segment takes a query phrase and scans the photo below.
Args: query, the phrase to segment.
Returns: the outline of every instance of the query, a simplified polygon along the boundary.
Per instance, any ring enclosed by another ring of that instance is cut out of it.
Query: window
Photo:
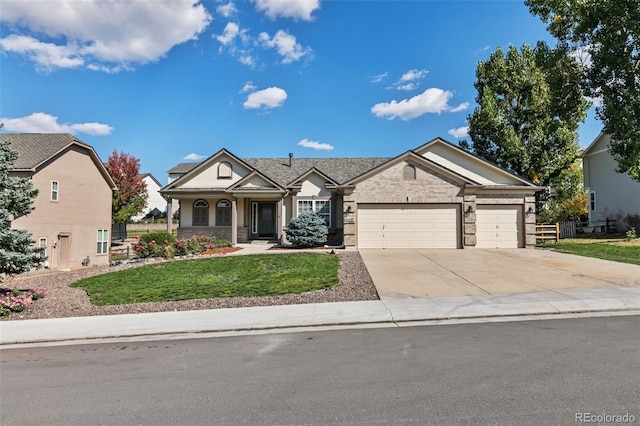
[[[47,238],[40,237],[38,243],[38,247],[43,250],[40,255],[41,258],[45,258],[48,256],[47,247]]]
[[[331,207],[330,200],[298,200],[298,216],[304,213],[309,212],[314,212],[324,218],[327,226],[331,227]]]
[[[232,221],[231,214],[231,205],[229,201],[225,200],[220,200],[216,206],[216,226],[231,226]]]
[[[415,180],[416,178],[416,171],[415,166],[408,164],[404,166],[403,171],[403,179],[406,180]]]
[[[107,254],[108,252],[108,230],[104,229],[101,229],[97,231],[97,254]]]
[[[52,180],[51,183],[51,201],[58,201],[58,197],[59,185],[58,181]]]
[[[596,209],[596,197],[595,192],[590,192],[590,197],[589,201],[590,205],[590,209],[591,211],[595,211]]]
[[[193,205],[193,211],[192,226],[209,226],[209,207],[207,202],[203,200],[197,200]]]
[[[228,179],[232,178],[232,167],[230,163],[226,162],[220,162],[218,166],[218,178]]]

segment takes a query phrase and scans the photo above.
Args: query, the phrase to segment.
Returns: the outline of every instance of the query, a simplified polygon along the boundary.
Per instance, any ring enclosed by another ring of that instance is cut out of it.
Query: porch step
[[[268,245],[277,244],[277,241],[275,240],[252,240],[251,239],[250,244],[257,245]]]

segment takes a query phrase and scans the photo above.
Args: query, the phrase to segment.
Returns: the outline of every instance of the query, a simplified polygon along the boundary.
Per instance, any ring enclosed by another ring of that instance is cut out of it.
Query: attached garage
[[[459,248],[461,244],[460,231],[460,205],[453,204],[358,204],[358,248]]]
[[[478,205],[476,213],[476,248],[518,248],[523,247],[523,229],[522,206],[516,205]]]

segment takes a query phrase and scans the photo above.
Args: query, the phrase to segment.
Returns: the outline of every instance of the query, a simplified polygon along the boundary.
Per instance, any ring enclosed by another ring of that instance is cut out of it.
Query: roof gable
[[[609,150],[610,135],[601,132],[584,151],[581,156],[585,157]]]
[[[431,141],[415,149],[415,152],[431,161],[481,185],[491,186],[492,185],[498,185],[535,186],[533,183],[502,168],[488,161],[474,155],[440,138],[436,138]]]
[[[106,168],[93,148],[93,147],[78,139],[74,136],[68,133],[25,133],[19,134],[1,133],[0,137],[9,140],[11,143],[10,147],[18,152],[18,158],[14,164],[13,171],[37,173],[39,169],[55,159],[73,147],[78,147],[88,155],[106,182],[113,191],[117,189],[115,183],[109,174]]]
[[[241,180],[255,170],[240,159],[225,149],[222,149],[204,161],[198,164],[190,170],[166,186],[163,190],[182,188],[186,189],[191,188],[210,188],[225,189]],[[231,169],[230,175],[226,175],[226,168],[223,164],[227,164]],[[220,170],[222,166],[225,170]]]
[[[413,162],[421,165],[427,168],[438,172],[462,184],[467,184],[476,185],[479,183],[465,177],[422,156],[413,151],[408,151],[378,166],[371,169],[365,173],[346,183],[346,186],[352,186],[384,171],[396,165],[401,162]]]
[[[258,190],[271,190],[279,192],[284,192],[285,190],[280,186],[276,183],[271,180],[258,171],[253,171],[242,179],[237,182],[229,187],[226,191],[249,190],[253,191]]]

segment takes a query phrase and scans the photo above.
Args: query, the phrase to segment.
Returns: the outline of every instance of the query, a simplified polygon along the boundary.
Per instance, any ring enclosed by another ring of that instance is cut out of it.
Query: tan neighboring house
[[[11,228],[28,230],[38,246],[43,247],[48,258],[46,265],[53,269],[67,270],[84,266],[105,265],[110,263],[110,238],[112,193],[116,186],[93,148],[70,134],[5,134],[0,136],[10,141],[12,149],[17,151],[19,156],[10,175],[28,177],[39,192],[34,201],[35,210],[28,215],[14,219],[11,223]]]
[[[609,150],[610,136],[602,132],[586,149],[582,154],[584,187],[588,191],[589,197],[588,215],[590,223],[598,223],[611,219],[616,220],[629,214],[640,214],[640,183],[632,179],[628,173],[619,173],[615,171],[617,164]],[[624,224],[621,220],[617,229],[624,229]]]
[[[329,227],[329,244],[358,248],[522,248],[535,246],[535,192],[541,189],[530,182],[466,152],[439,138],[392,158],[292,158],[238,158],[224,148],[201,163],[180,163],[168,172],[175,179],[160,191],[172,204],[179,203],[179,237],[184,238],[196,235],[208,235],[231,240],[233,244],[265,239],[286,242],[285,230],[289,221],[303,212],[314,211],[324,217]]]

